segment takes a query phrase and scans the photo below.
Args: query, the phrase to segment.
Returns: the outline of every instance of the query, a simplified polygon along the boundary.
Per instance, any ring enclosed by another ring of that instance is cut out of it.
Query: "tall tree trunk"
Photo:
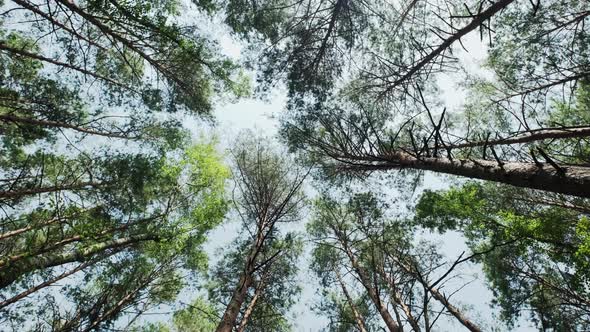
[[[451,149],[489,146],[518,144],[529,143],[542,140],[551,139],[578,138],[590,137],[590,126],[581,126],[579,127],[549,128],[536,129],[523,132],[513,137],[483,141],[470,142],[457,144],[448,144],[444,147]]]
[[[503,183],[520,187],[530,188],[583,197],[590,197],[590,167],[578,166],[558,166],[559,169],[548,163],[542,163],[504,162],[500,164],[495,161],[476,159],[456,159],[425,157],[418,158],[404,152],[397,152],[382,156],[367,158],[350,158],[369,162],[373,164],[359,167],[378,169],[410,168],[437,172]]]
[[[111,138],[133,139],[136,137],[132,137],[122,134],[99,131],[70,124],[66,123],[46,120],[42,120],[27,118],[20,117],[9,115],[0,115],[0,121],[9,122],[14,122],[45,127],[62,128],[71,129],[75,131],[83,133],[92,135],[103,136]]]
[[[397,324],[387,309],[385,305],[381,300],[377,291],[372,285],[367,272],[359,263],[348,245],[347,240],[339,230],[332,225],[332,228],[348,257],[354,270],[355,270],[363,286],[366,290],[370,298],[374,304],[387,327],[390,332],[401,332],[402,328]]]
[[[360,332],[367,332],[367,329],[363,319],[362,318],[355,306],[353,300],[348,291],[341,277],[339,272],[335,269],[334,271],[336,275],[343,292],[352,311],[356,322]]]
[[[117,249],[141,242],[159,239],[155,236],[150,234],[144,234],[95,244],[83,249],[77,249],[70,252],[57,254],[52,254],[45,256],[32,257],[16,263],[12,265],[0,272],[0,289],[1,289],[11,284],[23,275],[37,270],[61,265],[74,262],[83,262],[98,253],[111,249]]]
[[[405,314],[407,319],[411,326],[414,331],[418,332],[422,331],[416,319],[414,318],[410,308],[403,300],[401,295],[393,280],[385,272],[383,266],[378,266],[380,267],[376,267],[377,272],[381,275],[382,279],[386,281],[390,289],[390,293],[394,304],[399,305],[402,309]]]
[[[231,332],[235,326],[238,315],[241,307],[246,297],[248,290],[252,283],[252,278],[248,273],[244,273],[240,278],[238,286],[234,291],[231,299],[218,326],[217,327],[216,332]]]
[[[237,286],[233,293],[229,303],[226,308],[221,320],[216,329],[216,332],[231,332],[236,324],[237,319],[242,305],[245,300],[248,291],[253,282],[253,276],[255,269],[255,265],[256,259],[264,244],[266,236],[263,231],[266,223],[264,220],[258,220],[259,225],[256,240],[247,258],[244,269]],[[273,223],[270,228],[274,227]]]
[[[244,313],[238,328],[236,332],[243,332],[248,323],[249,319],[252,314],[258,300],[264,288],[264,280],[261,280],[258,284],[255,290],[255,292]]]

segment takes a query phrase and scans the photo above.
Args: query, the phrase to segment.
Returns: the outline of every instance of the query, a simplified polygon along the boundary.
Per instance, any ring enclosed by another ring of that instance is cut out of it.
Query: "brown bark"
[[[399,305],[404,313],[410,325],[414,331],[418,332],[422,331],[416,319],[414,318],[410,308],[403,300],[401,295],[393,280],[385,272],[383,266],[380,266],[376,268],[377,271],[386,282],[389,286],[393,304],[395,305]]]
[[[401,332],[402,328],[397,324],[387,309],[385,305],[381,300],[377,291],[372,285],[367,272],[359,263],[348,245],[346,239],[341,232],[332,225],[332,228],[335,233],[351,263],[353,268],[357,274],[363,286],[366,290],[371,300],[376,307],[385,324],[390,332]]]
[[[252,278],[247,274],[243,274],[240,278],[237,289],[235,289],[231,299],[218,326],[217,327],[216,332],[230,332],[233,330],[238,315],[241,307],[246,297],[248,290],[252,283]]]
[[[336,270],[334,270],[337,277],[337,279],[340,285],[348,303],[352,311],[356,322],[360,332],[367,332],[366,326],[362,317],[359,313],[355,306],[351,296],[350,295],[341,277],[339,272]]]
[[[442,294],[435,288],[431,288],[425,285],[436,300],[440,302],[447,310],[450,313],[465,327],[472,332],[481,332],[482,330],[462,313],[459,309],[451,304],[446,297]]]
[[[449,49],[454,42],[459,40],[470,32],[481,26],[483,22],[489,19],[504,8],[513,2],[515,0],[501,0],[496,2],[491,6],[474,17],[474,19],[467,25],[461,29],[457,30],[453,35],[445,40],[435,49],[416,64],[410,68],[407,72],[397,79],[387,88],[385,92],[389,92],[395,87],[409,79],[416,73],[442,53]]]
[[[119,249],[141,242],[159,239],[153,235],[144,234],[140,235],[117,239],[92,245],[86,248],[78,249],[66,253],[52,254],[45,256],[32,257],[20,262],[15,263],[5,270],[0,272],[0,289],[5,287],[11,284],[23,275],[37,270],[61,265],[74,262],[82,262],[90,258],[94,255],[110,249]]]
[[[216,332],[231,332],[236,324],[237,319],[242,305],[245,300],[248,291],[253,282],[253,276],[255,269],[256,258],[261,250],[266,238],[263,232],[265,224],[266,224],[264,220],[259,220],[260,225],[258,229],[256,241],[251,250],[246,261],[244,269],[237,286],[233,293],[229,303],[226,308],[221,320],[216,329]]]
[[[40,126],[45,127],[64,128],[87,134],[107,137],[114,138],[133,139],[136,137],[131,137],[121,134],[98,131],[74,125],[61,122],[34,119],[18,117],[10,115],[0,115],[0,121],[9,122],[17,122],[27,124]]]
[[[446,148],[452,149],[485,146],[506,145],[528,143],[541,140],[552,139],[577,138],[590,137],[590,126],[584,126],[582,127],[550,128],[546,128],[527,131],[514,137],[484,141],[470,142],[466,143],[446,145]]]
[[[264,280],[261,280],[258,284],[255,290],[255,292],[245,311],[238,327],[237,332],[243,332],[248,323],[250,317],[262,292],[264,288]]]
[[[520,187],[543,190],[558,193],[583,197],[590,197],[590,167],[560,165],[558,169],[548,163],[504,162],[500,164],[495,161],[476,159],[456,159],[425,157],[417,157],[405,152],[395,152],[387,155],[366,157],[346,156],[335,158],[347,164],[350,169],[373,170],[380,170],[406,168],[425,170],[441,173],[451,174],[476,179],[498,182]]]

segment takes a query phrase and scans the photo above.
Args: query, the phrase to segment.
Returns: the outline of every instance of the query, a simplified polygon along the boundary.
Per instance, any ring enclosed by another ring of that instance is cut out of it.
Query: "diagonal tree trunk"
[[[501,162],[478,159],[457,159],[426,157],[417,157],[405,152],[396,152],[379,156],[355,156],[347,155],[335,157],[344,164],[344,168],[355,170],[381,170],[406,168],[424,170],[461,176],[476,179],[498,182],[520,187],[530,188],[583,197],[590,197],[590,167],[582,166],[559,166],[548,163]]]
[[[238,328],[237,327],[237,332],[243,332],[248,323],[249,319],[252,314],[255,307],[259,298],[261,295],[265,285],[264,283],[264,279],[262,279],[258,284],[255,289],[255,292],[246,309],[244,313]]]
[[[401,332],[402,330],[400,326],[395,321],[380,298],[377,290],[373,287],[367,272],[358,262],[355,256],[342,233],[332,225],[332,228],[350,261],[353,268],[357,274],[363,286],[366,290],[369,296],[390,332]]]
[[[414,331],[418,332],[422,331],[416,319],[414,318],[410,308],[403,300],[401,295],[395,284],[394,280],[389,276],[385,273],[383,266],[377,266],[376,270],[383,280],[385,280],[390,289],[391,296],[394,304],[399,305],[402,309],[405,314],[407,319],[411,326]]]
[[[156,236],[149,234],[138,235],[95,244],[83,249],[77,249],[70,252],[33,257],[24,260],[11,265],[6,269],[0,272],[0,289],[8,286],[14,282],[23,275],[37,270],[61,265],[74,262],[82,262],[99,253],[105,252],[106,250],[123,248],[141,242],[158,239]]]
[[[337,279],[340,285],[349,305],[353,313],[355,320],[360,332],[367,332],[367,329],[365,324],[364,321],[356,308],[352,299],[341,277],[339,272],[335,269],[334,271],[337,277]]]

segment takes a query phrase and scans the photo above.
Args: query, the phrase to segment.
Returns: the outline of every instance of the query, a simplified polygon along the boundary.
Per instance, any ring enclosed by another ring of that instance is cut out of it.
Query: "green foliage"
[[[476,259],[482,263],[489,285],[495,295],[495,303],[502,308],[503,319],[512,324],[529,306],[533,309],[530,315],[540,328],[550,326],[558,330],[568,330],[582,328],[587,323],[576,318],[580,310],[585,310],[584,298],[588,297],[587,286],[590,281],[588,266],[590,259],[587,249],[589,239],[587,231],[587,201],[550,195],[500,185],[475,183],[471,182],[460,187],[438,192],[426,191],[417,204],[414,223],[423,227],[443,232],[455,230],[463,232],[472,251],[481,253]],[[565,300],[573,296],[578,298],[572,301]]]

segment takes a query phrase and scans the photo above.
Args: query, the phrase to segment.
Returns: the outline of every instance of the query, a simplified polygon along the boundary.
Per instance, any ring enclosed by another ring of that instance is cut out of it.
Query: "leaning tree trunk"
[[[345,158],[372,163],[368,165],[356,166],[357,168],[378,169],[410,168],[456,175],[470,178],[479,179],[503,183],[515,186],[541,190],[583,197],[590,197],[590,167],[559,165],[548,163],[502,162],[478,159],[457,159],[426,157],[416,157],[406,152],[397,152],[382,156],[367,158]]]
[[[235,289],[231,299],[218,326],[217,327],[216,332],[231,332],[233,329],[240,311],[241,306],[245,300],[248,290],[252,283],[252,278],[248,273],[244,273],[240,278],[237,289]]]
[[[416,332],[420,332],[421,329],[417,321],[414,317],[409,306],[404,302],[400,293],[394,281],[391,277],[387,275],[383,267],[384,266],[380,266],[375,269],[381,277],[385,280],[390,289],[392,300],[393,303],[399,305],[405,314],[408,321],[412,328]]]
[[[356,322],[360,332],[367,332],[367,329],[365,324],[361,316],[353,302],[352,298],[349,293],[341,277],[339,272],[336,270],[334,270],[340,285],[348,303],[353,313],[354,318]]]
[[[390,332],[401,332],[402,330],[400,326],[395,321],[381,300],[377,291],[371,284],[371,282],[366,270],[359,264],[356,258],[342,235],[337,229],[333,228],[333,229],[342,245],[344,250],[350,261],[353,268],[356,272],[363,286],[366,290],[371,300],[375,306],[387,327]]]
[[[264,288],[264,283],[262,279],[256,288],[255,292],[246,309],[244,313],[238,328],[237,327],[237,332],[243,332],[245,329],[253,312],[258,300],[259,299]]]
[[[253,276],[255,269],[255,262],[258,255],[264,244],[265,237],[262,231],[264,224],[262,221],[262,226],[258,228],[257,238],[246,261],[243,272],[222,317],[222,318],[216,329],[216,332],[231,332],[234,328],[241,308],[246,298],[249,289],[253,283]]]
[[[448,300],[439,290],[434,287],[434,285],[430,285],[416,270],[410,266],[397,259],[396,260],[397,264],[408,273],[414,277],[424,288],[427,291],[438,301],[445,307],[447,311],[459,321],[465,327],[472,332],[482,332],[482,329],[474,323],[458,308],[451,304]]]
[[[0,269],[0,289],[8,286],[25,274],[33,272],[38,270],[74,262],[83,262],[97,254],[105,252],[108,250],[117,250],[123,248],[142,242],[159,239],[158,237],[148,234],[142,234],[113,240],[92,245],[86,248],[74,250],[66,253],[50,254],[45,256],[31,257],[8,266],[4,269]]]

